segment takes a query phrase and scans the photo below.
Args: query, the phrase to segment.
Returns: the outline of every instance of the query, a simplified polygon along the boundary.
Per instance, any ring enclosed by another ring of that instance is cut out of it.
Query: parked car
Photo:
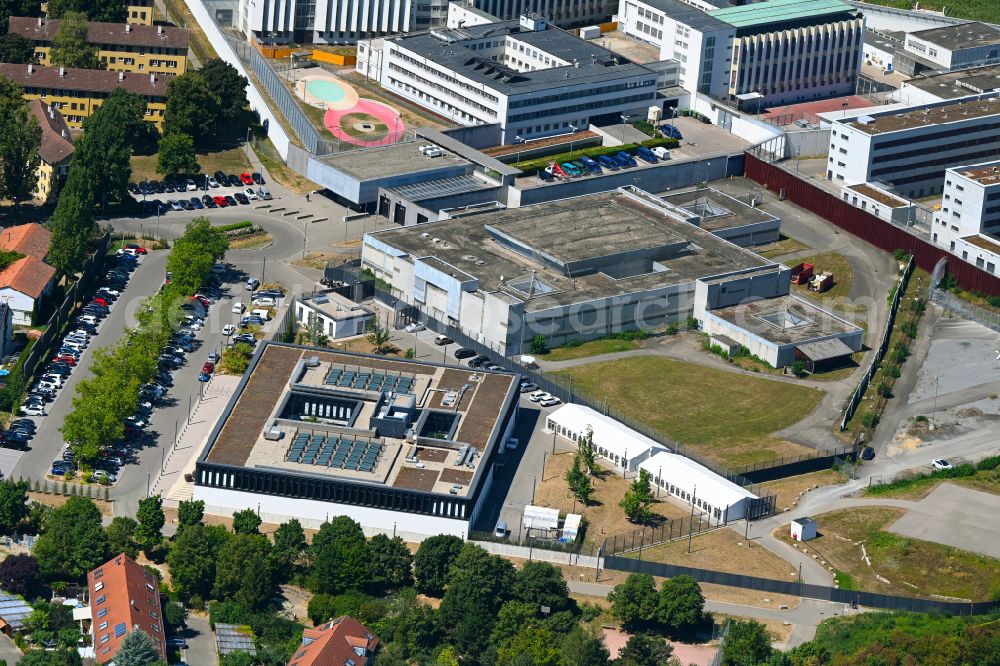
[[[146,248],[135,243],[128,243],[123,247],[128,250],[132,250],[141,255],[144,255],[148,253]]]
[[[234,187],[238,187],[242,185],[242,181],[239,176],[234,174],[227,175],[227,182],[229,186]]]
[[[188,191],[194,191],[198,189],[198,187],[194,180],[189,178],[185,183],[185,189]]]
[[[633,156],[626,152],[622,151],[614,155],[614,158],[621,164],[623,168],[628,167],[636,167],[637,164]]]
[[[237,201],[234,197],[230,195],[227,195],[224,197],[226,205],[231,206],[237,206]]]
[[[236,192],[233,196],[238,203],[242,205],[249,205],[249,200],[247,196],[242,192]]]
[[[545,391],[539,389],[533,392],[529,395],[529,399],[533,402],[538,402],[547,397],[553,397]]]
[[[671,124],[665,124],[660,127],[660,133],[666,138],[670,138],[674,139],[681,140],[683,137],[681,133],[677,127]]]
[[[205,207],[202,201],[197,197],[192,197],[190,200],[190,205],[195,209],[202,209]]]
[[[657,163],[658,160],[655,154],[649,149],[643,146],[641,146],[636,149],[636,156],[648,163]]]
[[[599,163],[592,158],[588,156],[582,156],[579,160],[580,163],[582,163],[589,173],[595,174],[602,174],[602,169]]]
[[[252,172],[251,177],[254,183],[260,185],[264,185],[265,181],[261,173],[257,172]]]
[[[226,207],[228,204],[225,197],[221,195],[213,196],[212,199],[216,206],[222,208]]]
[[[862,453],[862,460],[869,461],[875,458],[875,452],[874,448],[870,447],[865,447]]]
[[[522,382],[519,387],[520,393],[531,393],[539,389],[538,385],[532,382]]]
[[[43,404],[40,402],[26,403],[19,408],[20,413],[30,416],[44,416],[45,412]]]
[[[224,336],[229,336],[236,332],[236,327],[232,324],[226,324],[221,331]]]
[[[246,290],[253,291],[257,289],[261,285],[260,281],[256,278],[251,277],[246,280],[245,286]]]
[[[214,177],[216,181],[220,186],[224,186],[228,185],[228,176],[220,170],[215,172]]]
[[[571,162],[565,162],[560,165],[566,174],[572,177],[578,177],[584,174],[583,172],[578,166]]]
[[[254,181],[250,173],[245,172],[240,174],[239,178],[243,185],[253,185]]]
[[[953,466],[948,460],[944,459],[936,459],[932,461],[932,467],[936,470],[948,470],[953,468]]]
[[[258,195],[261,200],[272,200],[272,194],[268,190],[263,187],[258,187],[257,191]]]
[[[426,328],[424,325],[418,322],[413,322],[404,327],[404,331],[408,333],[416,333],[425,330]]]
[[[218,188],[219,184],[216,178],[212,176],[207,176],[207,183],[208,187],[213,188]]]
[[[476,352],[474,350],[466,348],[457,348],[453,353],[453,355],[456,359],[461,360],[469,358],[476,356]]]
[[[604,168],[613,171],[617,170],[621,168],[618,162],[607,155],[602,155],[597,158],[598,163]]]
[[[489,363],[489,358],[481,355],[477,355],[467,361],[467,366],[471,368],[478,368],[485,363]]]
[[[248,186],[244,189],[243,193],[246,198],[251,201],[258,200],[259,197],[253,187]]]
[[[172,211],[178,211],[183,210],[181,203],[175,199],[170,199],[168,203]]]
[[[211,361],[206,361],[203,365],[201,372],[211,374],[215,370],[215,364]]]
[[[537,176],[538,174],[539,179],[545,182],[553,182],[554,178],[551,173],[543,169],[537,171]]]
[[[438,346],[444,346],[455,343],[453,339],[447,336],[443,335],[437,335],[434,340],[434,344]]]

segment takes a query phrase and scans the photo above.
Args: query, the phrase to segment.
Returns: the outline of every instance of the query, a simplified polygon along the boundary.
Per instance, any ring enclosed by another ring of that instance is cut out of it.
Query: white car
[[[236,326],[232,324],[228,324],[223,327],[222,332],[224,336],[229,336],[236,332]]]
[[[417,322],[413,322],[405,327],[404,331],[408,333],[415,333],[421,331],[426,330],[425,326]]]
[[[557,405],[561,402],[558,398],[550,395],[550,396],[540,401],[539,404],[543,407],[549,407]]]
[[[22,414],[30,416],[45,416],[44,408],[40,405],[22,405],[19,410]]]
[[[268,297],[261,297],[259,298],[254,298],[253,301],[254,304],[261,307],[276,307],[276,302],[274,298]]]
[[[187,325],[193,331],[200,331],[203,327],[203,322],[197,319]]]
[[[242,314],[245,309],[245,305],[240,301],[235,301],[232,306],[231,311],[235,314]]]
[[[245,196],[251,201],[258,200],[259,197],[253,187],[246,187],[244,191]]]
[[[40,380],[43,383],[48,383],[56,386],[57,388],[62,386],[64,382],[64,378],[60,375],[56,374],[46,374],[41,377]]]
[[[217,181],[214,177],[210,176],[209,176],[207,180],[209,187],[213,188],[217,188],[221,186],[219,184]]]
[[[953,468],[952,464],[948,461],[944,459],[936,459],[932,461],[932,467],[936,470],[947,470]]]
[[[550,394],[545,391],[541,390],[537,390],[529,395],[529,399],[533,402],[539,402],[544,399],[552,397]]]

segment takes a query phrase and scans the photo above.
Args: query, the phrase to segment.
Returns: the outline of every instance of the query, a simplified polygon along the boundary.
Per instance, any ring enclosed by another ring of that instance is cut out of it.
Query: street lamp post
[[[621,144],[624,145],[625,143],[625,130],[628,119],[626,115],[620,115],[622,122],[622,135]]]
[[[524,139],[517,134],[514,138],[515,145],[517,145],[516,158],[516,162],[519,163],[520,161],[521,144],[524,144]]]
[[[570,159],[572,159],[573,155],[575,139],[575,134],[578,130],[577,126],[570,124],[569,128],[571,131],[571,142]]]

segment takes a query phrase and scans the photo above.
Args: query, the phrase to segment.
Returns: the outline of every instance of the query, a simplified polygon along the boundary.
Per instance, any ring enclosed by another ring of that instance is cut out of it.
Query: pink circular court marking
[[[404,126],[399,112],[384,104],[372,100],[361,98],[355,106],[349,109],[337,110],[327,110],[324,116],[324,124],[331,133],[340,140],[349,143],[360,146],[380,146],[395,143],[404,134]],[[340,121],[343,116],[360,113],[372,116],[390,128],[388,134],[382,139],[367,141],[362,138],[349,135],[340,128]]]

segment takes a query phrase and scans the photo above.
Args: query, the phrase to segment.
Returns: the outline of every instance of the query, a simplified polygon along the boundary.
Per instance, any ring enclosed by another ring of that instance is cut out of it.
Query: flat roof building
[[[922,104],[967,97],[971,95],[1000,91],[1000,65],[991,65],[949,72],[931,72],[911,78],[903,83],[898,96],[906,104]]]
[[[998,274],[997,268],[1000,264],[1000,159],[978,164],[950,168],[945,171],[943,196],[940,210],[935,211],[932,226],[932,238],[935,243],[946,248],[954,255],[992,274]]]
[[[572,339],[588,340],[622,330],[647,329],[683,321],[693,312],[695,283],[706,276],[739,275],[749,271],[780,272],[780,266],[695,225],[659,197],[631,188],[400,229],[392,229],[364,235],[362,265],[390,284],[393,294],[439,321],[456,328],[485,345],[507,355],[524,352],[535,335],[543,335],[551,348]],[[757,281],[753,294],[766,297],[777,294],[778,278]]]
[[[629,0],[618,7],[619,30],[660,47],[661,60],[679,60],[682,64],[679,84],[690,93],[699,93],[737,105],[749,104],[752,110],[775,104],[785,104],[854,94],[862,60],[865,22],[856,8],[838,0],[770,0],[733,6],[723,3],[675,0]]]
[[[41,98],[62,113],[68,126],[75,129],[82,128],[84,119],[93,113],[115,89],[122,88],[143,98],[146,105],[144,119],[161,127],[166,106],[166,89],[171,77],[154,74],[142,74],[88,69],[0,63],[0,75],[22,87],[25,99],[30,100]]]
[[[972,164],[1000,157],[1000,93],[987,93],[938,102],[882,110],[868,109],[831,119],[830,144],[827,171],[828,179],[847,186],[870,182],[880,183],[909,198],[918,198],[941,193],[946,169],[966,164]]]
[[[639,464],[639,468],[649,473],[653,485],[672,497],[698,509],[707,516],[709,522],[715,521],[722,524],[747,517],[752,501],[759,499],[752,492],[713,472],[702,465],[686,457],[666,451],[661,451]]]
[[[98,47],[97,55],[103,69],[110,71],[121,71],[178,75],[186,72],[189,31],[183,28],[125,23],[121,24],[90,21],[88,25],[87,42]],[[9,32],[20,35],[35,44],[35,57],[39,65],[49,66],[52,44],[63,20],[12,16],[9,20]]]
[[[897,49],[893,61],[897,70],[906,75],[913,76],[927,70],[954,70],[1000,63],[1000,29],[988,24],[979,22],[964,22],[957,24],[916,31],[906,34],[903,49]]]
[[[196,465],[194,496],[214,512],[229,513],[252,506],[274,522],[295,517],[314,527],[335,515],[348,515],[371,533],[395,533],[413,541],[441,533],[465,537],[477,517],[492,481],[494,465],[513,429],[517,414],[517,384],[513,375],[442,366],[419,361],[372,356],[275,343],[263,343],[214,429]]]
[[[429,31],[369,42],[365,49],[381,47],[380,67],[375,71],[359,60],[357,71],[376,80],[389,91],[464,126],[500,124],[500,142],[510,144],[526,139],[563,134],[605,122],[620,123],[620,115],[644,115],[656,98],[657,73],[590,42],[548,24],[541,16],[529,15],[517,20]]]
[[[371,309],[360,305],[334,291],[303,296],[296,299],[294,305],[295,321],[307,331],[333,339],[355,336],[363,334],[367,323],[374,315]]]
[[[616,469],[627,472],[635,472],[644,460],[666,449],[661,444],[625,426],[621,423],[586,406],[572,403],[560,406],[546,416],[545,431],[557,434],[578,444],[580,440],[590,432],[598,457],[605,460]]]
[[[88,573],[87,578],[90,599],[91,629],[96,661],[102,665],[111,662],[128,632],[143,631],[153,640],[160,658],[166,660],[165,627],[160,603],[159,582],[154,575],[123,553]]]

